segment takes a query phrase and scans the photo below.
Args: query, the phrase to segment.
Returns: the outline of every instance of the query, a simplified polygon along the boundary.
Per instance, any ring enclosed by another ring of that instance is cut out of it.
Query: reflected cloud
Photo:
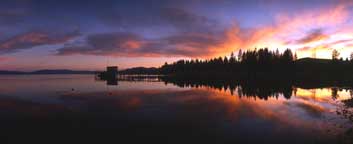
[[[296,91],[296,96],[299,98],[304,98],[311,99],[317,101],[327,102],[332,101],[333,96],[332,98],[333,89],[329,88],[319,89],[307,89],[297,88]],[[350,95],[348,90],[346,89],[347,90],[342,90],[337,92],[337,95],[339,95],[338,100],[343,100],[350,99]]]
[[[325,111],[326,110],[322,107],[321,106],[309,103],[298,103],[295,105],[301,108],[305,111],[311,116],[313,117],[320,118]]]

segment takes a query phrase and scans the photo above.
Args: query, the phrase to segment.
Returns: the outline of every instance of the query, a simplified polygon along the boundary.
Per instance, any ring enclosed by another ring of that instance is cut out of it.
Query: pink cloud
[[[44,32],[36,32],[32,31],[34,32],[29,32],[20,34],[8,39],[1,42],[0,43],[0,53],[6,53],[15,52],[19,50],[32,48],[36,46],[46,45],[64,43],[78,36],[79,34],[78,32],[74,32],[65,34],[51,34]]]
[[[12,59],[13,58],[5,57],[0,57],[0,62],[8,61]]]

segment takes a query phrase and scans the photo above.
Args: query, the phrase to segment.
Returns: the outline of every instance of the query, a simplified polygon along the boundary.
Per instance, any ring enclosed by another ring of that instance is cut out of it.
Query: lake
[[[348,88],[333,87],[321,88],[302,88],[291,86],[287,88],[271,88],[271,83],[264,87],[259,87],[251,85],[231,85],[227,86],[216,84],[198,84],[168,81],[156,78],[142,79],[122,79],[116,83],[96,80],[93,75],[1,75],[0,80],[0,107],[1,121],[0,126],[4,133],[0,137],[9,142],[25,142],[29,141],[62,142],[119,142],[128,141],[127,143],[143,142],[164,143],[352,143],[353,127],[352,116],[347,114],[353,109],[343,102],[352,99],[353,92]]]

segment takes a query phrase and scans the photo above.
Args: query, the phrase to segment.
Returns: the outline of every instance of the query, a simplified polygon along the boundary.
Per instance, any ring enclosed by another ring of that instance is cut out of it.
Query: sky
[[[257,48],[267,48],[282,51],[288,48],[296,52],[299,58],[307,57],[324,58],[331,58],[332,49],[338,50],[341,58],[348,58],[353,51],[353,1],[345,0],[1,0],[0,5],[0,70],[13,70],[30,71],[40,69],[102,70],[108,65],[117,65],[121,69],[140,66],[149,67],[157,67],[167,62],[171,62],[181,59],[204,59],[222,56],[229,56],[231,52],[237,53],[240,49],[244,51]]]

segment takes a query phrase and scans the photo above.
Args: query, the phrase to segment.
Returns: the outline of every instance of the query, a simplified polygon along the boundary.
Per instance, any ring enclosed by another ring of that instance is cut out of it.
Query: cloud
[[[0,24],[4,26],[10,26],[16,24],[17,24],[24,21],[25,20],[25,16],[27,15],[24,10],[18,9],[13,9],[11,10],[0,10]]]
[[[347,58],[351,55],[348,55],[353,52],[353,48],[352,50],[353,44],[353,38],[341,38],[341,36],[340,34],[336,35],[331,35],[330,38],[323,41],[320,41],[318,44],[314,45],[304,45],[304,46],[297,49],[297,51],[308,56],[320,58],[330,58],[333,49],[334,49],[338,50],[343,58]]]
[[[169,36],[158,39],[147,39],[139,35],[132,33],[121,32],[119,33],[107,33],[95,34],[87,36],[83,43],[68,45],[61,49],[59,49],[57,55],[73,55],[77,54],[88,55],[97,55],[114,56],[137,57],[141,56],[144,57],[174,56],[187,56],[191,57],[209,55],[211,51],[208,50],[209,47],[219,45],[222,41],[215,36],[210,34],[208,35],[197,33],[184,33],[176,35]]]
[[[0,62],[2,62],[10,60],[12,58],[6,57],[0,57]]]
[[[296,50],[303,51],[304,51],[312,49],[312,47],[306,46],[305,47],[299,48]]]
[[[102,33],[90,35],[85,38],[84,42],[77,44],[69,44],[64,46],[64,48],[58,50],[58,55],[72,55],[76,54],[93,55],[100,55],[123,56],[134,55],[135,53],[139,53],[143,47],[151,43],[144,40],[139,36],[135,34],[131,33],[119,32],[121,33]]]
[[[179,8],[163,8],[161,12],[161,18],[176,28],[183,31],[184,32],[196,31],[201,32],[208,31],[213,29],[217,26],[217,22],[208,18],[204,16],[197,15],[193,13],[191,13],[183,9]]]
[[[334,5],[302,11],[295,13],[276,13],[272,24],[264,25],[256,27],[246,28],[242,27],[236,20],[233,20],[233,25],[226,27],[219,26],[218,22],[204,16],[195,14],[185,9],[173,7],[162,8],[158,23],[165,23],[175,28],[174,32],[159,38],[150,39],[136,33],[128,32],[104,33],[87,36],[85,42],[78,44],[67,45],[63,48],[58,50],[58,55],[71,55],[75,54],[92,55],[118,56],[135,57],[146,56],[150,57],[169,56],[194,57],[208,58],[208,57],[229,55],[230,52],[240,50],[267,47],[271,49],[282,48],[289,48],[306,53],[310,53],[317,50],[326,50],[331,51],[330,46],[343,44],[348,45],[349,41],[345,38],[335,38],[333,29],[339,31],[336,28],[346,24],[349,17],[349,5],[341,3]]]
[[[318,41],[321,40],[325,40],[329,38],[329,36],[323,33],[322,29],[317,29],[313,30],[309,32],[308,32],[306,36],[293,42],[291,42],[289,43],[296,44],[306,44],[312,42]]]
[[[224,28],[221,30],[215,29],[217,22],[207,18],[208,17],[200,16],[180,8],[162,8],[159,14],[160,18],[158,22],[172,26],[174,28],[175,32],[169,34],[158,38],[150,39],[136,33],[130,32],[123,32],[101,33],[88,35],[83,42],[65,45],[62,49],[59,49],[57,55],[72,55],[76,54],[87,55],[122,56],[125,57],[158,57],[163,56],[170,57],[168,56],[187,57],[198,57],[213,56],[217,55],[219,51],[222,51],[222,45],[225,40],[225,33]]]
[[[109,13],[107,12],[102,14],[98,14],[97,18],[105,24],[107,24],[109,26],[119,27],[120,26],[127,25],[125,24],[124,23],[124,17],[122,16],[118,13],[114,11],[109,11]]]
[[[0,7],[0,25],[3,26],[13,26],[20,23],[25,21],[28,16],[32,14],[31,11],[29,1],[19,0],[7,1],[5,0]]]
[[[222,39],[223,35],[222,34],[192,33],[184,33],[182,34],[170,36],[164,39],[165,40],[167,41],[168,45],[173,45],[176,49],[171,51],[177,54],[185,56],[197,56],[201,57],[203,56],[212,55],[212,49],[221,45],[224,41],[224,39]],[[221,47],[218,48],[221,49]]]
[[[323,51],[327,51],[326,53],[331,51],[331,46],[339,43],[348,42],[342,40],[351,39],[348,35],[351,31],[340,30],[341,27],[349,23],[349,8],[352,4],[342,3],[319,8],[310,9],[305,11],[299,11],[295,13],[277,13],[272,24],[264,25],[254,28],[242,29],[240,26],[236,25],[232,28],[228,29],[228,39],[225,43],[228,47],[232,47],[235,49],[252,49],[262,47],[269,47],[270,49],[283,48],[291,48],[295,50],[301,51],[306,54],[298,56],[306,56],[310,53],[314,52],[319,49],[321,50],[319,57],[323,58],[328,56]],[[337,32],[342,32],[341,34],[337,34]],[[331,42],[337,42],[336,44]]]
[[[339,4],[337,5],[333,5],[331,6],[318,8],[314,9],[310,9],[305,11],[301,11],[297,13],[293,14],[283,13],[278,13],[276,17],[276,24],[277,26],[281,31],[294,32],[307,29],[312,29],[334,27],[338,25],[342,24],[347,21],[348,17],[349,17],[349,13],[348,9],[349,5],[343,4]]]
[[[44,32],[36,32],[32,31],[34,32],[28,32],[17,35],[5,40],[1,41],[0,44],[0,54],[9,53],[15,52],[20,50],[33,48],[33,47],[37,46],[55,44],[64,43],[78,36],[80,34],[76,31],[71,33],[61,34],[51,34]]]

